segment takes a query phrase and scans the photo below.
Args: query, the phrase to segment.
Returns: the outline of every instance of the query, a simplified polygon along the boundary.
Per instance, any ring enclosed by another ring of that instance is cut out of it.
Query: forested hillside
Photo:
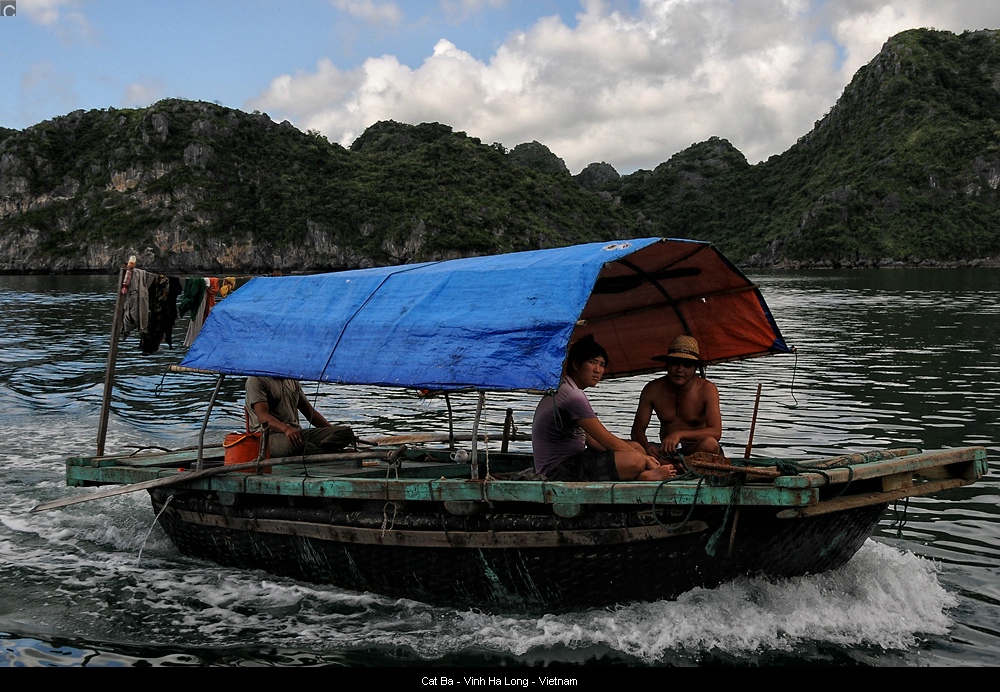
[[[734,259],[757,265],[789,264],[867,266],[896,262],[967,261],[1000,256],[1000,31],[954,33],[915,29],[893,37],[874,60],[859,71],[830,112],[786,152],[752,167],[723,139],[697,144],[649,172],[639,171],[616,184],[626,208],[642,212],[654,225],[686,236],[712,240]]]
[[[375,123],[347,149],[258,113],[250,114],[203,102],[165,100],[146,108],[79,111],[18,131],[0,127],[0,271],[111,271],[133,253],[144,266],[188,270],[310,270],[348,268],[539,248],[596,240],[655,235],[711,240],[735,261],[756,266],[877,266],[937,262],[976,262],[1000,257],[1000,33],[911,30],[891,38],[876,57],[858,72],[828,113],[788,151],[753,166],[727,140],[714,137],[678,152],[653,170],[621,175],[606,163],[595,163],[572,177],[561,159],[539,141],[510,148],[482,142],[442,124]]]
[[[303,270],[348,268],[539,248],[635,234],[635,218],[597,194],[583,190],[569,175],[549,175],[510,160],[505,151],[438,124],[406,125],[389,122],[375,124],[348,149],[260,114],[248,114],[208,103],[167,100],[145,109],[75,112],[12,135],[0,142],[0,269],[8,271],[58,271],[111,270],[134,252],[143,266],[182,269]]]

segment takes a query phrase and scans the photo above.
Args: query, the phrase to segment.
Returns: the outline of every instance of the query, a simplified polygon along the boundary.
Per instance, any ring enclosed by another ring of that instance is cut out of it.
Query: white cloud
[[[398,26],[403,18],[403,12],[395,2],[378,2],[374,0],[331,0],[331,4],[337,9],[374,25],[381,25]]]
[[[165,84],[163,80],[155,77],[143,76],[140,80],[127,84],[121,103],[121,107],[144,107],[148,106],[164,97],[165,91]]]
[[[75,89],[75,78],[70,74],[59,70],[49,61],[40,61],[33,64],[22,74],[20,82],[20,108],[32,119],[35,112],[65,112],[72,109],[79,99]]]
[[[28,2],[22,2],[18,10],[18,14],[26,17],[30,20],[46,26],[52,26],[56,24],[65,16],[64,9],[77,7],[77,0],[32,0]]]
[[[95,40],[95,32],[89,21],[82,12],[78,10],[79,4],[78,0],[31,0],[27,2],[22,0],[18,7],[18,15],[26,17],[31,21],[52,29],[63,43],[74,43],[80,41],[90,42]]]
[[[503,8],[509,4],[509,0],[439,0],[444,13],[452,22],[461,22],[486,10]]]
[[[693,143],[715,135],[730,139],[752,163],[787,149],[832,107],[855,71],[874,57],[887,38],[904,29],[927,26],[961,31],[972,16],[977,24],[1000,26],[1000,3],[942,3],[930,0],[896,3],[885,0],[739,0],[641,0],[634,14],[617,8],[620,4],[586,0],[571,26],[556,17],[542,18],[525,30],[511,34],[488,61],[480,61],[448,40],[440,40],[418,68],[403,67],[393,55],[371,58],[348,72],[323,59],[312,73],[279,76],[250,106],[290,119],[303,129],[317,129],[345,146],[377,120],[390,119],[413,123],[436,120],[489,142],[499,141],[510,147],[532,139],[545,143],[576,172],[592,161],[607,161],[623,172],[652,167]]]

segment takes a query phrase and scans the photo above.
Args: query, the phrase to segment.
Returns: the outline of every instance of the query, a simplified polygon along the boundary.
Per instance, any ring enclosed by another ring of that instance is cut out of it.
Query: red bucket
[[[261,432],[235,432],[226,435],[223,445],[225,451],[224,460],[224,466],[248,463],[256,461],[260,452]],[[271,473],[271,466],[260,469],[264,473]],[[245,469],[241,472],[254,473],[255,469]],[[264,458],[270,458],[269,449]]]

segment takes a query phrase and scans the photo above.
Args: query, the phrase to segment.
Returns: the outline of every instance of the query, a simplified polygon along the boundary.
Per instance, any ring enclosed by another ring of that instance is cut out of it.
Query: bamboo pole
[[[749,432],[747,444],[745,450],[744,459],[748,461],[751,455],[753,439],[758,412],[761,395],[762,387],[761,383],[758,383],[757,387],[755,400]]]
[[[110,411],[110,406],[115,377],[116,364],[124,309],[124,299],[130,283],[135,263],[134,255],[129,261],[128,267],[123,266],[120,270],[117,284],[115,308],[112,320],[112,331],[107,362],[100,418],[98,427],[96,447],[97,456],[103,456],[106,440]]]
[[[456,441],[471,441],[473,438],[472,434],[464,433],[452,435],[445,433],[416,433],[412,434],[385,436],[366,438],[359,438],[358,442],[363,444],[381,446],[403,444],[414,444]],[[531,440],[530,435],[518,434],[518,440]],[[485,441],[487,434],[478,434],[478,439]]]
[[[480,391],[478,397],[477,405],[473,427],[472,438],[472,446],[470,464],[470,470],[471,480],[479,480],[478,467],[478,442],[479,436],[478,431],[485,402],[485,392]]]
[[[219,374],[217,382],[212,394],[207,408],[205,414],[199,435],[198,451],[195,469],[201,471],[204,466],[204,440],[205,434],[209,421],[211,412],[213,408],[225,378],[225,374]]]
[[[448,412],[449,434],[449,448],[453,450],[455,449],[455,442],[456,440],[454,432],[454,419],[452,406],[448,392],[444,392],[444,397]]]

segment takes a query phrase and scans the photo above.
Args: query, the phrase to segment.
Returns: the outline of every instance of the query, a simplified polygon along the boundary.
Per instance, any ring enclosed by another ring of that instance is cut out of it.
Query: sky
[[[610,162],[621,174],[654,167],[694,143],[716,136],[730,140],[753,164],[788,149],[831,109],[856,71],[875,57],[888,37],[907,29],[924,27],[952,31],[1000,29],[1000,2],[994,0],[221,0],[0,0],[0,126],[22,129],[78,109],[146,107],[165,97],[201,100],[251,112],[257,110],[347,146],[369,126],[381,120],[443,123],[489,144],[496,142],[509,148],[533,140],[547,145],[575,174],[592,162]]]

